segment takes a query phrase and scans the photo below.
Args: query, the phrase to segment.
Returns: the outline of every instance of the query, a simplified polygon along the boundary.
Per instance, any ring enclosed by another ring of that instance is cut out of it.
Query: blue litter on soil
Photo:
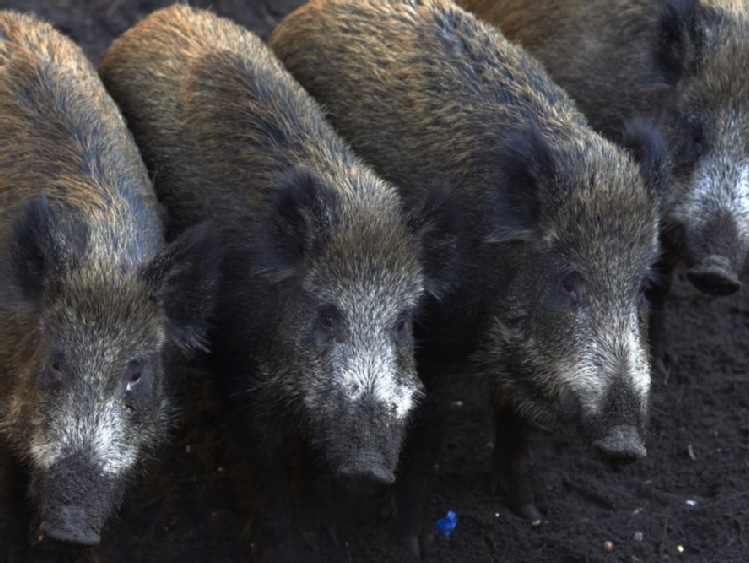
[[[446,518],[441,518],[436,520],[435,525],[435,532],[437,535],[441,535],[448,538],[455,529],[457,525],[457,518],[456,513],[452,511],[448,511]]]

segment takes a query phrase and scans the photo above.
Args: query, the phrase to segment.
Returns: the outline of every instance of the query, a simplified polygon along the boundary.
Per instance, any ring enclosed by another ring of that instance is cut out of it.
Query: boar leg
[[[318,459],[307,448],[300,444],[298,448],[293,469],[293,491],[295,503],[295,517],[296,525],[302,537],[307,544],[315,553],[319,553],[319,540],[322,530],[328,530],[332,539],[336,536],[329,513],[331,506],[331,481]]]
[[[262,447],[263,440],[258,440],[247,449],[257,453],[249,462],[253,490],[252,494],[253,518],[253,540],[252,560],[261,563],[281,563],[312,560],[312,555],[295,528],[293,511],[294,503],[289,462],[293,460],[293,454],[287,454],[288,450],[281,439],[276,439]]]
[[[672,362],[672,358],[667,349],[665,335],[665,304],[672,284],[673,274],[675,267],[674,261],[664,257],[658,264],[659,278],[658,283],[650,287],[646,292],[646,296],[650,305],[649,326],[649,338],[653,368],[667,381]]]
[[[535,523],[546,519],[536,506],[533,485],[532,461],[529,440],[530,428],[527,423],[510,409],[503,406],[494,406],[494,447],[491,465],[492,493],[502,492],[509,507],[516,514]]]
[[[434,467],[438,460],[444,436],[446,408],[443,403],[428,397],[417,409],[409,428],[399,464],[396,483],[394,487],[393,502],[394,531],[399,542],[415,557],[420,557],[428,553],[434,541],[431,515],[429,510],[434,474]]]

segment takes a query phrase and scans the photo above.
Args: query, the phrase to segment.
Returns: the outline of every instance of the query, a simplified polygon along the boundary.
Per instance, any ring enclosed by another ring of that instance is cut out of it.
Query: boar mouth
[[[395,474],[387,465],[383,456],[372,452],[365,452],[355,458],[340,465],[336,472],[336,477],[349,493],[359,496],[364,496],[376,493],[386,486],[391,485],[395,482]]]
[[[44,511],[45,515],[40,524],[39,531],[43,536],[66,543],[87,546],[93,546],[99,543],[100,539],[99,529],[91,524],[88,515],[83,508],[72,505],[61,505],[56,507],[49,507]]]
[[[647,452],[639,432],[633,425],[618,425],[612,427],[604,436],[593,441],[593,446],[605,462],[614,465],[625,465],[646,457]]]

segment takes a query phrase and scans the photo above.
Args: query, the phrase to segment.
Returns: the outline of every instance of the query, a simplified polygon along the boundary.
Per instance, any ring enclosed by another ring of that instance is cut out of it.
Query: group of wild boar
[[[661,316],[673,269],[685,262],[687,278],[702,292],[722,296],[739,290],[739,272],[749,246],[749,0],[312,0],[278,25],[267,46],[248,30],[208,12],[177,5],[155,12],[112,43],[96,71],[72,41],[30,15],[0,13],[0,360],[0,480],[24,474],[36,531],[50,540],[94,546],[138,468],[167,435],[174,408],[174,368],[187,350],[206,349],[252,483],[254,557],[261,561],[307,561],[321,528],[324,480],[358,495],[391,487],[390,503],[399,541],[417,557],[428,546],[435,514],[429,514],[430,483],[450,402],[463,394],[490,398],[495,420],[491,480],[515,513],[535,521],[544,517],[535,505],[528,433],[561,417],[579,421],[581,433],[606,460],[625,462],[645,457],[652,366],[668,371]],[[12,494],[0,489],[0,505]]]

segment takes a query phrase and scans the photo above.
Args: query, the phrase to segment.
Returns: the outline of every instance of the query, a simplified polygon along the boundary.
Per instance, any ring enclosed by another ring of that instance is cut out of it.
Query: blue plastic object
[[[456,513],[452,511],[448,511],[446,518],[441,518],[436,520],[435,525],[435,532],[437,535],[441,535],[446,538],[449,538],[450,534],[454,531],[457,525],[457,517]]]

